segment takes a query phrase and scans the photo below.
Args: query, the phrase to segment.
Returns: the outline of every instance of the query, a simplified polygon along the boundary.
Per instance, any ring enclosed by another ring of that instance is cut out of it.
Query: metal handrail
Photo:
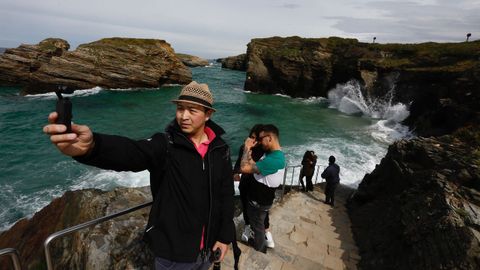
[[[22,270],[19,258],[19,254],[17,250],[12,248],[6,248],[0,250],[0,256],[9,255],[10,255],[15,270]]]
[[[53,270],[53,266],[50,252],[49,247],[50,242],[51,242],[57,238],[62,237],[73,232],[80,230],[84,228],[102,223],[109,220],[129,213],[146,207],[152,205],[152,201],[133,207],[102,217],[79,224],[65,229],[54,233],[47,237],[44,243],[46,260],[47,264],[47,270]]]
[[[280,198],[280,203],[283,199],[283,197],[285,193],[285,189],[287,178],[287,174],[289,169],[293,169],[292,173],[291,171],[292,176],[291,174],[290,186],[293,187],[294,185],[295,169],[299,167],[300,167],[301,169],[302,165],[292,165],[290,166],[286,166],[285,169],[283,180],[281,197]],[[315,168],[315,174],[316,172],[315,179],[315,183],[313,184],[317,184],[319,175],[320,165],[316,165]],[[300,180],[298,178],[296,185],[297,186],[301,185],[300,184]]]
[[[54,233],[48,236],[44,243],[47,266],[47,270],[53,270],[53,265],[50,251],[49,246],[52,241],[58,238],[85,228],[102,223],[111,219],[139,210],[148,206],[152,205],[153,201],[146,203],[123,210],[106,216],[91,220],[81,224],[76,225]],[[285,193],[285,189],[287,177],[287,173],[289,169],[293,169],[290,184],[293,188],[293,184],[295,175],[295,169],[303,166],[301,165],[294,165],[292,166],[286,166],[284,175],[283,180],[282,191],[280,201],[282,201]],[[15,270],[20,270],[20,264],[19,260],[18,253],[15,249],[4,249],[0,251],[0,256],[11,252],[12,259],[14,263]],[[320,164],[315,166],[317,172],[316,173],[315,184],[317,183]],[[299,185],[299,179],[296,184]]]

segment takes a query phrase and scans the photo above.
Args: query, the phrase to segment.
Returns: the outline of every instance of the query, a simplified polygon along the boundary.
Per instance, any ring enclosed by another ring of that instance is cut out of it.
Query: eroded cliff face
[[[361,260],[360,267],[366,269],[480,269],[480,131],[475,128],[463,128],[453,135],[444,136],[436,138],[418,138],[408,141],[399,141],[391,145],[386,156],[371,174],[366,175],[349,204],[349,210],[352,223],[352,230],[360,250]]]
[[[0,57],[0,84],[8,86],[27,85],[29,81],[30,74],[36,71],[44,64],[48,63],[53,56],[60,57],[71,47],[66,40],[49,38],[42,41],[36,45],[21,45],[17,48],[11,49],[6,49],[4,53]]]
[[[106,88],[127,88],[144,87],[153,88],[172,83],[185,84],[191,81],[191,71],[178,59],[170,45],[164,40],[120,38],[108,38],[90,43],[81,45],[74,51],[68,52],[69,45],[66,41],[59,39],[47,39],[36,45],[22,45],[15,49],[8,49],[0,57],[0,85],[17,86],[24,86],[23,94],[41,93],[56,90],[58,86],[65,86],[69,89],[86,89],[98,86]]]
[[[361,83],[366,96],[376,97],[383,96],[393,88],[394,92],[393,101],[411,105],[410,116],[405,122],[419,135],[426,136],[449,134],[460,127],[474,123],[480,123],[478,105],[480,101],[480,41],[464,43],[380,44],[361,43],[354,39],[330,38],[309,38],[291,37],[285,38],[274,37],[270,38],[254,39],[248,44],[246,59],[247,73],[245,84],[245,90],[257,92],[285,94],[294,97],[327,96],[328,91],[337,85],[353,79]]]
[[[46,269],[43,243],[50,234],[63,229],[69,227],[150,201],[151,201],[150,188],[117,188],[112,191],[106,192],[94,189],[67,192],[37,213],[30,219],[23,219],[17,222],[12,228],[0,234],[0,248],[14,248],[19,251],[22,261],[22,265],[28,269]],[[152,269],[153,256],[142,240],[143,234],[148,217],[149,207],[111,220],[53,241],[51,245],[52,258],[55,269]],[[10,265],[5,259],[0,265],[0,269],[10,269]]]
[[[228,57],[221,59],[220,58],[221,65],[222,63],[222,68],[232,69],[233,70],[246,71],[247,67],[246,62],[246,54],[239,54],[241,55]]]

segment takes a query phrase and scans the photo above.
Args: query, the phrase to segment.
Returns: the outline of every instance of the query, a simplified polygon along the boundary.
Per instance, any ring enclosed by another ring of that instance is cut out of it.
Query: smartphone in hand
[[[67,129],[65,133],[70,133],[72,132],[71,128],[72,110],[72,105],[71,101],[68,97],[64,97],[63,98],[62,93],[68,93],[65,91],[67,87],[63,86],[62,87],[58,87],[58,91],[55,91],[56,95],[57,95],[58,99],[56,103],[56,111],[58,115],[56,122],[56,124],[61,124],[66,125]]]

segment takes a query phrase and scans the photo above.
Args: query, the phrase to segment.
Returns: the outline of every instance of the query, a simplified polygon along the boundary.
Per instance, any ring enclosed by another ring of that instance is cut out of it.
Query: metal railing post
[[[281,195],[280,202],[282,202],[285,191],[285,187],[287,174],[288,170],[288,166],[286,166],[284,174],[283,179],[282,194]]]
[[[84,223],[76,225],[54,233],[47,237],[44,243],[46,260],[47,264],[47,270],[53,270],[53,265],[50,252],[49,245],[55,239],[66,235],[82,229],[87,227],[99,224],[119,216],[125,215],[129,213],[143,208],[151,205],[154,202],[149,202],[143,204],[120,211],[103,217],[88,221]]]
[[[290,167],[294,170],[292,170],[291,185],[292,190],[293,188],[294,174],[295,170],[295,166]]]
[[[11,259],[15,270],[22,270],[19,258],[18,250],[11,248],[0,249],[0,256],[9,255]]]
[[[318,180],[319,171],[320,167],[320,165],[317,165],[315,166],[316,170],[315,184],[317,184]]]

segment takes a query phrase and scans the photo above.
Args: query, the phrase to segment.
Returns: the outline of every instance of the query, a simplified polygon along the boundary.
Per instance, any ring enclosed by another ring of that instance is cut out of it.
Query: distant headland
[[[71,89],[86,89],[98,86],[106,88],[152,88],[159,87],[165,84],[184,84],[191,81],[191,72],[176,55],[172,47],[165,40],[118,38],[106,38],[91,43],[79,45],[75,51],[68,51],[70,47],[69,43],[62,39],[50,38],[42,41],[36,45],[22,45],[17,48],[6,50],[4,54],[0,56],[0,85],[7,86],[19,86],[23,88],[22,93],[27,94],[47,92],[51,92],[61,85]]]

